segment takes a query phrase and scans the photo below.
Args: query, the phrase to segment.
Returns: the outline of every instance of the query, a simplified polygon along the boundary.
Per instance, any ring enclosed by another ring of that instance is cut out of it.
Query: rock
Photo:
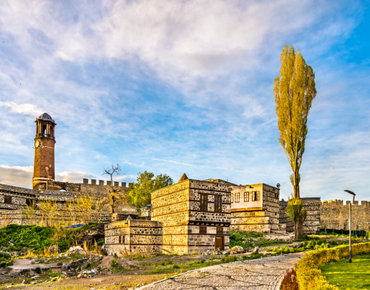
[[[253,253],[256,253],[256,255],[259,251],[259,247],[257,245],[253,251]]]
[[[104,269],[104,268],[109,269],[111,268],[111,262],[113,258],[112,256],[106,256],[102,259],[101,264],[101,268]]]
[[[81,259],[80,259],[76,261],[71,261],[69,265],[70,268],[77,268],[81,266],[82,266],[82,265],[86,260],[87,262],[87,258],[83,258]]]
[[[77,253],[85,255],[87,254],[84,249],[80,246],[74,246],[76,247],[71,247],[67,252],[68,255],[72,253]]]
[[[227,250],[229,252],[233,254],[238,253],[243,253],[246,251],[240,246],[234,246],[234,247]]]
[[[49,248],[49,249],[52,254],[55,254],[60,252],[60,250],[58,246],[59,245],[54,245]]]
[[[67,263],[63,263],[61,270],[64,272],[68,270],[69,268],[69,264]]]

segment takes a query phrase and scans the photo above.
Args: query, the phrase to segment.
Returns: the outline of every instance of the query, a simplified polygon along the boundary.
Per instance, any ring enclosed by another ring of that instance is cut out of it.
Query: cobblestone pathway
[[[279,256],[258,259],[249,261],[237,262],[203,268],[174,277],[173,279],[162,281],[139,288],[147,290],[152,289],[158,290],[183,289],[200,289],[204,290],[225,289],[245,289],[252,290],[256,289],[271,290],[278,290],[286,270],[292,268],[303,255],[302,253]]]

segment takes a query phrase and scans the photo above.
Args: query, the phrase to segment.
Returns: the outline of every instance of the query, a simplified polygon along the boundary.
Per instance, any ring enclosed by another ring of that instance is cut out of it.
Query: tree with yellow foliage
[[[276,112],[278,119],[278,127],[280,134],[279,141],[282,146],[287,158],[293,172],[290,178],[294,190],[293,199],[300,199],[300,190],[299,186],[300,180],[300,176],[299,171],[302,163],[302,159],[305,148],[305,143],[308,130],[307,121],[312,102],[316,95],[315,80],[315,75],[313,69],[307,65],[300,51],[295,52],[294,47],[285,45],[280,59],[281,61],[280,76],[274,79],[274,92],[276,107]],[[295,221],[295,226],[296,238],[302,235],[303,222],[302,217],[298,217]],[[292,201],[291,204],[301,204],[297,201]]]

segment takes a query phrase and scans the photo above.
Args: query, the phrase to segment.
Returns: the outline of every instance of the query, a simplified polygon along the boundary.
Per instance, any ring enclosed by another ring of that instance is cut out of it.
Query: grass
[[[352,263],[348,263],[348,259],[340,260],[342,261],[328,263],[321,267],[322,275],[327,279],[329,283],[341,289],[370,289],[370,253],[354,256],[352,259]]]
[[[12,224],[0,229],[0,248],[1,248],[9,252],[18,251],[18,252],[22,250],[22,248],[27,248],[38,253],[51,246],[57,244],[60,250],[63,252],[67,250],[74,245],[82,233],[96,226],[96,223],[90,223],[78,228],[62,228],[31,225],[18,225]],[[9,242],[11,241],[12,245]]]
[[[178,264],[166,263],[165,265],[171,264],[170,265],[172,266],[164,267],[158,267],[158,263],[154,263],[157,265],[155,269],[151,270],[149,273],[153,274],[166,273],[170,273],[178,270],[182,271],[185,270],[187,271],[205,267],[222,264],[234,262],[242,260],[248,260],[255,259],[259,258],[263,256],[262,254],[252,254],[254,255],[247,256],[243,256],[239,259],[235,256],[233,255],[219,259],[215,259],[215,257],[212,257],[208,260],[203,259],[201,260],[194,260],[184,264]],[[162,262],[161,265],[163,265]]]
[[[230,248],[234,247],[235,246],[240,246],[244,249],[247,250],[248,248],[257,247],[255,246],[262,247],[277,245],[282,244],[286,244],[289,242],[279,241],[274,241],[266,240],[263,235],[264,234],[253,232],[244,232],[235,230],[231,230],[230,233]]]
[[[301,252],[308,250],[330,248],[339,245],[340,243],[336,241],[331,241],[327,242],[326,239],[322,238],[323,239],[315,239],[308,241],[307,241],[296,246],[292,247],[285,246],[277,248],[277,247],[267,250],[267,252],[273,252],[277,254],[283,254]]]

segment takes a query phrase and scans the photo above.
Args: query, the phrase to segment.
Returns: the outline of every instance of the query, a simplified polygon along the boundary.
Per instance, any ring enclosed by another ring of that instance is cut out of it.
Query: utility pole
[[[352,263],[352,253],[351,236],[351,208],[352,206],[350,201],[349,208],[349,263]],[[356,194],[353,192],[349,190],[343,190],[346,192],[352,195],[353,197],[353,201],[352,203],[354,204]]]

